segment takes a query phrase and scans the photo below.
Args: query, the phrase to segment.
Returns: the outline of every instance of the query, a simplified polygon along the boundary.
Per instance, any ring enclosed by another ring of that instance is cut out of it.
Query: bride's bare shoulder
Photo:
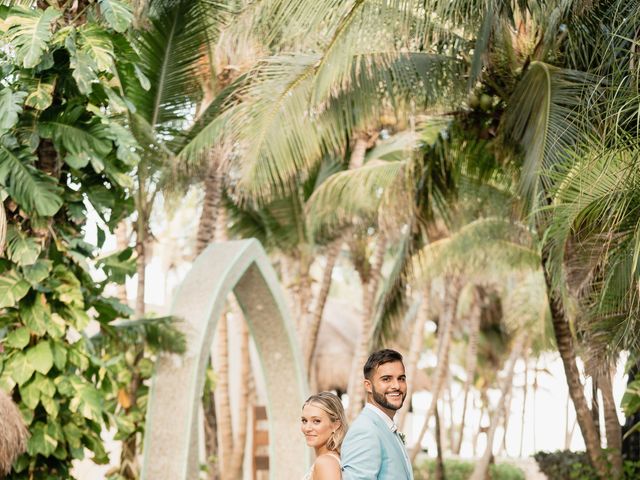
[[[316,458],[314,465],[314,479],[334,479],[332,478],[340,479],[341,470],[339,458],[334,454],[323,454]]]

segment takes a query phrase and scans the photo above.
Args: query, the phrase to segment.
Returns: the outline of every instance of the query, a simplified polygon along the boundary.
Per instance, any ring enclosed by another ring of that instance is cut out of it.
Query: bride
[[[341,480],[340,448],[347,431],[347,425],[345,413],[339,397],[330,392],[321,392],[309,397],[303,405],[301,420],[301,430],[305,437],[307,445],[315,449],[316,459],[304,480]]]

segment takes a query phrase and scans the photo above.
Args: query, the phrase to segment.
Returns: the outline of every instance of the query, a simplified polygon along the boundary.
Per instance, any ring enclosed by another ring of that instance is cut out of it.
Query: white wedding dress
[[[315,463],[314,461],[314,463],[303,479],[304,480],[313,480],[313,474]],[[341,463],[340,458],[336,453],[332,452],[329,452],[325,455],[329,455],[336,459],[336,460],[341,468]]]

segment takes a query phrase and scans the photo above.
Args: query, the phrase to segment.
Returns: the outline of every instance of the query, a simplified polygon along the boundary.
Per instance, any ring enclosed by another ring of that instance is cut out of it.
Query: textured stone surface
[[[208,357],[216,327],[228,294],[233,291],[244,313],[256,345],[267,390],[267,406],[270,440],[270,478],[274,480],[303,478],[308,465],[308,450],[299,437],[298,424],[299,411],[307,393],[307,386],[292,322],[276,276],[263,249],[255,239],[212,244],[200,255],[178,291],[170,313],[182,320],[180,327],[187,335],[187,352],[182,356],[164,355],[159,358],[152,384],[147,414],[142,480],[190,480],[198,478],[200,458],[199,435],[200,423],[198,414]]]

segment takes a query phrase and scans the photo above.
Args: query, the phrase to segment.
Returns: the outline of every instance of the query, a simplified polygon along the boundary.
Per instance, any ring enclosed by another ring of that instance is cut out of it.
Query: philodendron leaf
[[[83,94],[89,94],[92,89],[92,84],[98,82],[96,73],[97,66],[95,62],[87,52],[78,47],[76,43],[76,35],[74,30],[65,38],[65,46],[70,55],[70,65],[73,70],[72,76],[76,81],[79,91]]]
[[[42,216],[52,216],[59,210],[63,203],[61,196],[58,194],[60,190],[55,179],[51,178],[34,168],[31,164],[35,161],[35,157],[26,151],[21,150],[15,151],[0,144],[0,183],[17,203],[27,211],[35,211]]]
[[[3,273],[0,277],[0,308],[13,307],[21,299],[26,295],[30,288],[29,283],[24,280],[16,271],[12,270]]]
[[[92,385],[85,382],[79,381],[79,379],[71,378],[71,381],[77,395],[70,402],[69,407],[72,412],[76,412],[89,419],[97,421],[100,421],[103,408],[103,400],[99,391]]]
[[[34,369],[32,365],[28,362],[24,353],[18,352],[9,362],[6,368],[10,371],[12,377],[18,385],[22,385],[28,381],[34,373]]]
[[[6,346],[20,350],[27,346],[29,342],[30,338],[29,330],[25,327],[22,327],[15,330],[8,334],[6,338],[4,344]]]
[[[102,163],[104,158],[109,154],[112,148],[112,142],[106,137],[108,133],[104,125],[97,123],[90,126],[82,123],[72,124],[54,120],[40,123],[39,128],[40,135],[45,138],[52,138],[58,147],[64,148],[67,153],[64,158],[65,162],[70,166],[77,169],[83,168],[91,162],[93,165]],[[100,169],[95,169],[98,173]]]
[[[44,110],[50,106],[53,100],[54,83],[46,83],[39,80],[34,90],[30,92],[26,99],[25,104],[40,111]]]
[[[35,286],[47,278],[52,268],[53,263],[51,260],[39,259],[33,264],[23,268],[23,274],[25,279],[30,282],[32,286]]]
[[[25,302],[21,305],[20,316],[23,323],[36,335],[41,336],[45,334],[47,330],[47,324],[50,320],[50,313],[48,305],[45,302],[45,297],[43,293],[38,293],[33,301]]]
[[[22,401],[25,405],[31,409],[35,409],[38,404],[40,400],[40,391],[38,387],[37,383],[35,379],[27,383],[20,387],[20,393]]]
[[[26,351],[26,358],[28,362],[35,370],[44,375],[46,375],[53,366],[53,356],[49,341],[42,341],[35,346]]]
[[[79,29],[79,36],[81,43],[81,50],[89,56],[93,60],[98,71],[106,71],[110,69],[113,64],[114,56],[113,45],[107,32],[99,27],[94,25],[90,25]]]
[[[118,32],[124,32],[129,26],[133,19],[133,15],[128,5],[123,2],[116,0],[99,0],[100,9],[103,15],[111,27]]]
[[[8,33],[10,42],[15,48],[15,53],[17,61],[25,68],[33,68],[38,65],[43,55],[52,36],[52,23],[59,18],[61,13],[53,7],[50,7],[45,10],[35,9],[16,8],[12,9],[10,14],[4,24],[8,26]]]
[[[7,251],[9,259],[21,266],[33,265],[37,260],[41,250],[40,245],[32,238],[21,232],[12,225],[7,231]]]
[[[27,94],[24,92],[13,92],[10,88],[6,87],[0,90],[0,135],[12,128],[18,121],[19,115],[22,111],[25,98]]]
[[[59,442],[50,434],[47,425],[41,422],[38,422],[30,429],[31,437],[28,442],[27,451],[30,456],[34,457],[38,454],[48,457],[54,452]]]

